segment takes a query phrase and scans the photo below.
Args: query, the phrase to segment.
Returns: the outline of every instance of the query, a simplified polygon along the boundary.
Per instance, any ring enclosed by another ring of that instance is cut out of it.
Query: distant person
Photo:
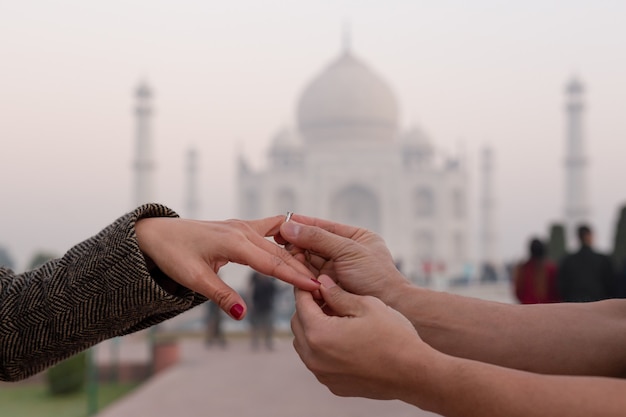
[[[482,265],[481,277],[480,278],[481,282],[497,282],[498,278],[498,273],[497,275],[496,269],[492,263],[487,262]]]
[[[529,256],[527,260],[520,264],[514,269],[513,276],[514,289],[516,297],[521,304],[555,303],[559,301],[558,289],[556,281],[557,275],[557,269],[555,264],[546,258],[546,251],[544,243],[536,237],[530,240],[529,249]]]
[[[257,220],[204,221],[181,219],[169,208],[156,204],[146,204],[121,217],[94,236],[76,245],[60,258],[49,261],[35,269],[20,274],[0,265],[0,381],[18,381],[41,371],[57,362],[106,339],[139,331],[175,316],[211,299],[233,318],[239,320],[246,316],[246,305],[242,297],[216,275],[221,267],[232,261],[247,265],[265,274],[269,274],[306,290],[315,290],[320,286],[312,280],[313,274],[286,251],[265,237],[276,235],[284,217],[278,216]]]
[[[616,298],[626,298],[626,261],[624,261],[619,269],[617,273],[616,294],[617,292]]]
[[[578,251],[565,257],[560,264],[557,278],[559,294],[562,301],[567,302],[591,302],[616,297],[616,278],[611,259],[608,255],[596,252],[593,248],[593,234],[591,228],[587,225],[580,225],[577,231],[580,247]]]
[[[223,313],[218,304],[212,301],[206,302],[206,329],[205,344],[208,348],[214,345],[218,345],[223,348],[226,347],[227,343],[222,323],[223,321],[222,317]]]
[[[261,337],[263,339],[266,349],[273,350],[274,322],[274,303],[277,290],[277,286],[273,279],[254,270],[250,277],[250,301],[251,303],[249,316],[251,328],[251,346],[254,350],[258,349]]]

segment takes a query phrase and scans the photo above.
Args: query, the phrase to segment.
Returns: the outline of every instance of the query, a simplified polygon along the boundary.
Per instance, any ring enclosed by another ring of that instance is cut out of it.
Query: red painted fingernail
[[[231,307],[230,311],[229,311],[232,316],[236,319],[238,319],[242,316],[244,309],[244,308],[242,305],[237,303]]]

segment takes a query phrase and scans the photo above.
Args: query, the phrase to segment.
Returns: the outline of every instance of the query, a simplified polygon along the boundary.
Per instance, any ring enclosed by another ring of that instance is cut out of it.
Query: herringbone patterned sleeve
[[[168,319],[207,300],[202,296],[182,287],[174,295],[163,290],[155,280],[160,271],[149,271],[137,243],[134,226],[138,219],[148,217],[177,217],[176,213],[159,204],[147,204],[123,216],[96,235],[73,247],[61,258],[53,260],[34,270],[19,274],[0,266],[0,380],[13,381],[22,379],[41,371],[57,362],[106,339],[138,331]]]

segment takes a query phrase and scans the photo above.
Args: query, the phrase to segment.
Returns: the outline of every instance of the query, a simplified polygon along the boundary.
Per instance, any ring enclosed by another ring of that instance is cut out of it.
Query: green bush
[[[73,393],[80,391],[85,386],[87,363],[87,352],[81,352],[50,368],[47,372],[47,379],[49,391],[53,395],[61,395]]]
[[[613,258],[616,268],[620,271],[622,271],[625,265],[626,261],[626,206],[622,206],[620,210],[619,216],[614,235]]]
[[[566,240],[565,229],[563,225],[558,223],[555,223],[550,226],[549,234],[549,238],[547,248],[547,254],[548,258],[554,262],[559,263],[566,254],[567,250],[566,245]]]

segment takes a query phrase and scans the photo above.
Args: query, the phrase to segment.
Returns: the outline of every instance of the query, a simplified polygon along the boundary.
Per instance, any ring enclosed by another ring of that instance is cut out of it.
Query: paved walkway
[[[343,398],[334,396],[326,387],[320,384],[299,359],[292,346],[290,336],[276,340],[276,349],[271,352],[263,351],[251,352],[248,339],[233,339],[226,349],[215,348],[206,349],[199,338],[183,341],[181,362],[156,376],[119,402],[102,411],[97,417],[201,417],[359,417],[419,417],[436,416],[398,401],[379,401],[357,398]],[[463,295],[503,302],[512,302],[510,283],[501,283],[494,285],[486,285],[454,288],[453,292]],[[127,335],[119,344],[119,354],[122,359],[137,362],[149,361],[149,353],[142,334]],[[163,325],[171,327],[182,326],[202,320],[202,309],[194,309]],[[111,344],[115,341],[106,341],[97,348],[98,361],[106,362],[110,361]]]
[[[135,417],[139,416],[162,417],[208,417],[332,417],[366,417],[370,416],[399,417],[418,417],[435,416],[398,401],[380,401],[357,398],[343,398],[334,396],[325,386],[321,385],[302,363],[291,345],[291,338],[277,339],[274,351],[251,351],[247,338],[231,340],[227,348],[223,349],[216,347],[207,350],[199,339],[184,341],[181,362],[148,381],[131,394],[101,412],[97,417]],[[130,347],[124,346],[125,351],[133,351]]]

